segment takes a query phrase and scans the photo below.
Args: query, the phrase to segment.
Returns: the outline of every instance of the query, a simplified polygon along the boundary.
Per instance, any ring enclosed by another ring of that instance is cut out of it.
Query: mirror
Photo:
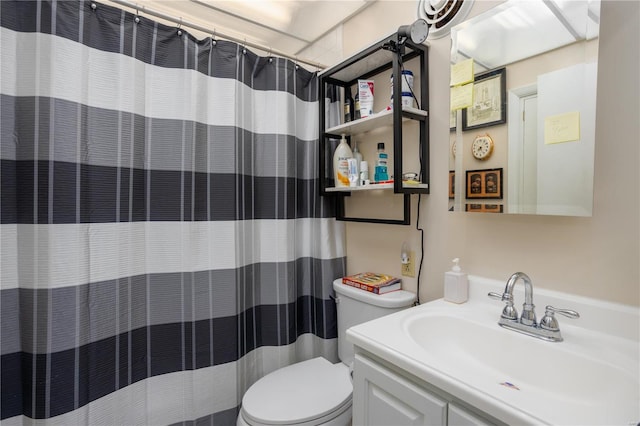
[[[593,180],[598,43],[600,0],[509,0],[452,28],[451,37],[452,101],[449,180],[449,210],[457,211],[576,216],[591,216],[593,201]]]

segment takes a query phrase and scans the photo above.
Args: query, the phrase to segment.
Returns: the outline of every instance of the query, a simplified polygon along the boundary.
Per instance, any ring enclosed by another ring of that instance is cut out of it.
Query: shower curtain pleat
[[[261,57],[232,42],[195,39],[188,33],[98,2],[69,0],[0,1],[0,413],[3,426],[32,424],[101,425],[235,424],[244,391],[259,378],[280,367],[317,356],[337,362],[337,330],[331,282],[345,273],[344,224],[336,221],[333,200],[320,197],[318,181],[318,76],[285,59]]]

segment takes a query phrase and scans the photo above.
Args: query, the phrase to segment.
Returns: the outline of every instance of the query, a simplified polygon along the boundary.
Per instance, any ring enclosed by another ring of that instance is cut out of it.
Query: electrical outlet
[[[406,263],[401,263],[401,272],[402,276],[415,277],[414,251],[409,251],[408,254],[408,262]]]

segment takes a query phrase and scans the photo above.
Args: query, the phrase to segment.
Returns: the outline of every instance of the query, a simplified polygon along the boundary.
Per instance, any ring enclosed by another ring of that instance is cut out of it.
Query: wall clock
[[[479,160],[487,160],[491,155],[493,151],[494,147],[494,143],[492,139],[488,134],[483,136],[477,136],[474,140],[472,144],[472,152],[474,157]]]

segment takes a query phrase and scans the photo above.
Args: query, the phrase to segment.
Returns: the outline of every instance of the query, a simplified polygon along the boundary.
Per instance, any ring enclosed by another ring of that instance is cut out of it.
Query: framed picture
[[[506,68],[496,69],[476,76],[473,91],[473,105],[462,110],[462,130],[465,131],[506,123]]]
[[[503,213],[503,204],[465,204],[465,212],[475,212],[496,213]]]
[[[450,132],[456,130],[457,122],[457,110],[451,110],[450,113]]]
[[[451,170],[450,172],[449,170],[449,199],[454,199],[455,195],[455,171]]]
[[[466,170],[466,199],[503,199],[503,186],[502,182],[503,170],[502,168],[498,168],[494,169],[474,170]]]

